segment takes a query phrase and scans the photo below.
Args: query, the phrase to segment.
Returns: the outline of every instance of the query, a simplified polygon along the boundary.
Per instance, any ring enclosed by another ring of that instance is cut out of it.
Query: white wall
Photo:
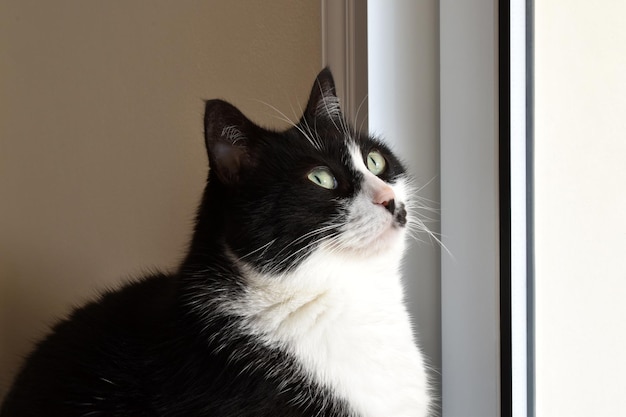
[[[536,398],[537,416],[626,416],[626,3],[622,1],[553,0],[535,2],[535,95],[536,266]]]

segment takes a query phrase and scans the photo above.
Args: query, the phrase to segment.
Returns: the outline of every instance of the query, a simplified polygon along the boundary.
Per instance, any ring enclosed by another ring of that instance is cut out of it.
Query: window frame
[[[471,415],[534,416],[533,340],[532,139],[532,66],[533,0],[470,0],[460,3],[453,0],[439,0],[440,133],[441,229],[443,245],[452,253],[441,251],[442,383],[442,416]],[[362,32],[356,33],[357,11],[365,2],[322,0],[323,64],[336,68],[340,96],[344,96],[347,103],[353,103],[367,96],[367,83],[353,81],[363,76],[354,56],[363,48]]]

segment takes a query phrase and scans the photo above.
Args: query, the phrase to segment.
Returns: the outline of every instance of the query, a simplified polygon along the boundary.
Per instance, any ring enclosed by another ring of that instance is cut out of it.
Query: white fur
[[[258,272],[241,261],[237,261],[247,279],[247,292],[244,298],[230,301],[226,308],[244,318],[245,330],[263,340],[267,345],[287,350],[295,356],[312,378],[346,400],[359,415],[366,417],[427,416],[430,403],[427,378],[421,353],[417,347],[404,303],[399,267],[404,247],[404,229],[394,224],[390,213],[383,207],[372,203],[370,193],[383,182],[366,169],[357,149],[353,149],[353,164],[364,173],[366,185],[348,209],[348,222],[337,239],[322,244],[294,270],[283,274],[271,275]],[[397,198],[403,199],[404,186],[400,183],[392,185]]]
[[[247,330],[271,346],[279,346],[295,355],[313,378],[343,398],[362,416],[426,416],[429,404],[426,375],[421,355],[415,344],[408,316],[402,301],[403,295],[398,271],[389,269],[389,264],[398,262],[392,254],[367,260],[352,258],[320,248],[294,272],[283,276],[264,276],[251,270],[247,271],[249,291],[245,299],[234,302],[229,307],[246,318]]]

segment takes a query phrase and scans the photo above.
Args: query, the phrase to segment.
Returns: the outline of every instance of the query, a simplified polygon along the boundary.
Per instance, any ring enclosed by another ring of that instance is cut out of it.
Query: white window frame
[[[498,140],[498,79],[497,54],[498,12],[496,0],[475,0],[460,2],[452,0],[440,0],[441,139],[442,233],[444,243],[455,257],[442,256],[442,342],[443,416],[501,416],[500,345],[500,317],[499,282],[500,278]]]

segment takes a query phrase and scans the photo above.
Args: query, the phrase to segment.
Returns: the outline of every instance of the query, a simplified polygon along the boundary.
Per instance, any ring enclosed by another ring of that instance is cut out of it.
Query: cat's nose
[[[392,215],[395,213],[395,201],[396,200],[392,199],[388,201],[382,204]]]
[[[374,203],[380,205],[384,206],[391,214],[394,214],[396,205],[395,204],[395,194],[392,188],[385,184],[385,186],[378,189],[375,194],[374,199]]]

